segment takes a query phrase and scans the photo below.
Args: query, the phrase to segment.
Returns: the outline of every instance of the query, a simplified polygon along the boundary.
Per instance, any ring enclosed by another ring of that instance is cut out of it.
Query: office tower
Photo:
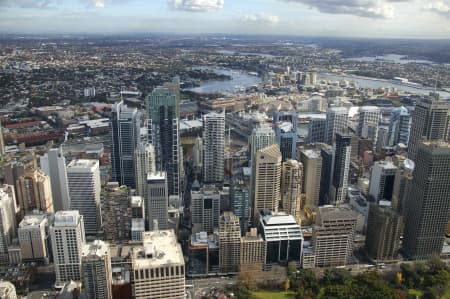
[[[402,107],[395,108],[392,112],[389,123],[388,138],[388,145],[392,146],[396,145],[400,143],[408,145],[411,125],[411,117],[409,112],[406,108],[402,106]]]
[[[336,208],[334,207],[320,207],[317,214],[316,223],[313,227],[312,238],[312,243],[315,259],[315,267],[328,267],[343,266],[347,264],[352,255],[355,230],[357,221],[357,214],[354,210]]]
[[[102,224],[104,239],[110,241],[126,241],[130,239],[131,223],[130,189],[126,186],[121,186],[116,182],[108,182],[107,184],[101,193],[101,206]]]
[[[98,231],[102,224],[100,204],[100,195],[101,187],[99,167],[99,160],[87,160],[81,159],[71,161],[67,167],[67,172],[69,192],[71,207],[72,210],[78,210],[84,219],[85,234],[89,235],[95,235]]]
[[[348,186],[348,180],[350,164],[351,152],[351,136],[338,133],[336,133],[336,139],[334,155],[334,160],[332,180],[331,189],[331,201],[334,203],[339,204],[344,202],[346,198]]]
[[[146,190],[147,186],[147,174],[151,172],[156,172],[155,161],[155,156],[154,149],[153,145],[144,143],[140,143],[135,150],[135,168],[136,174],[135,172],[136,182],[136,194],[144,198],[148,197],[147,196]]]
[[[243,237],[241,237],[240,244],[240,260],[239,267],[241,272],[250,271],[262,271],[264,267],[266,256],[267,251],[266,242],[262,239],[261,235],[257,235],[257,229],[252,227],[250,231]]]
[[[367,230],[365,244],[366,251],[370,257],[378,262],[382,261],[395,260],[397,259],[399,248],[400,250],[400,237],[402,236],[403,228],[403,217],[397,212],[393,210],[390,206],[386,206],[381,204],[371,203],[370,205],[367,224]]]
[[[395,176],[394,186],[393,191],[391,205],[394,210],[399,212],[402,215],[404,215],[405,209],[405,202],[408,196],[408,191],[411,186],[411,184],[413,177],[413,171],[415,166],[413,160],[406,159],[401,163],[397,169]]]
[[[219,226],[219,260],[220,272],[225,273],[234,273],[239,271],[240,251],[240,243],[241,233],[240,229],[239,218],[231,212],[226,212],[220,217]]]
[[[319,206],[320,192],[320,187],[322,171],[322,157],[320,151],[316,150],[302,150],[300,154],[300,160],[303,165],[304,172],[303,179],[303,192],[306,198],[305,206],[313,210]]]
[[[448,132],[448,128],[450,105],[445,101],[434,98],[424,98],[418,101],[412,114],[412,118],[409,142],[408,147],[408,158],[416,162],[416,154],[417,156],[419,146],[422,140],[436,141],[441,140],[446,140]]]
[[[252,203],[252,216],[253,214],[252,223],[255,225],[258,221],[260,211],[265,209],[276,212],[278,208],[281,197],[280,185],[281,183],[281,168],[282,156],[277,143],[270,146],[259,150],[256,152],[255,169],[255,191],[254,200]]]
[[[202,167],[203,159],[203,142],[201,137],[197,137],[194,142],[193,151],[193,155],[194,169],[196,172],[201,171]]]
[[[347,133],[348,129],[348,109],[344,107],[333,107],[328,109],[326,113],[326,129],[325,142],[331,146],[334,142],[336,133]]]
[[[288,215],[281,213],[269,213],[269,214],[262,216],[259,221],[258,231],[261,235],[266,243],[267,249],[265,264],[269,266],[275,264],[287,265],[290,262],[295,262],[300,265],[302,253],[303,241],[303,237],[300,226],[292,215]]]
[[[18,298],[16,292],[15,286],[11,282],[5,281],[0,281],[0,298],[5,299],[16,299]]]
[[[16,221],[14,200],[14,196],[10,185],[4,185],[0,187],[0,264],[8,264],[8,247],[11,243],[16,234]]]
[[[371,200],[378,203],[380,201],[391,201],[393,192],[396,170],[397,172],[397,168],[392,162],[386,161],[376,161],[372,167],[370,181],[369,192],[369,196]]]
[[[131,214],[132,218],[145,218],[145,207],[143,198],[140,196],[131,196],[131,206],[132,212]]]
[[[191,191],[191,211],[192,231],[195,232],[205,231],[208,233],[212,233],[214,229],[219,227],[220,207],[220,194],[216,187],[212,185],[206,185],[198,191]]]
[[[2,118],[0,118],[0,160],[2,160],[2,159],[5,154],[5,148],[3,135],[2,122]]]
[[[164,230],[168,228],[168,185],[166,172],[161,171],[157,172],[149,173],[147,177],[147,201],[144,203],[147,208],[146,215],[147,215],[148,225],[150,230],[156,230],[160,229]]]
[[[50,181],[51,189],[53,200],[53,207],[54,211],[64,210],[68,210],[70,207],[70,202],[68,188],[67,175],[65,159],[62,153],[62,148],[53,148],[48,151],[45,155],[40,158],[40,166],[44,173],[50,177]]]
[[[18,231],[18,235],[22,258],[24,261],[43,262],[46,264],[49,262],[49,253],[47,245],[48,243],[47,226],[49,225],[47,216],[44,214],[34,214],[32,215],[26,215],[19,225]]]
[[[83,245],[85,244],[85,236],[83,216],[77,211],[59,211],[55,213],[54,223],[50,228],[50,232],[55,271],[56,275],[56,281],[55,285],[61,287],[72,280],[75,281],[81,281],[81,258]]]
[[[208,236],[206,232],[200,232],[192,234],[189,241],[188,250],[188,255],[189,257],[187,265],[187,272],[190,274],[208,274],[209,270],[209,255],[208,253],[210,244]],[[216,246],[217,244],[212,245]]]
[[[275,111],[273,115],[273,122],[275,131],[276,139],[280,149],[282,155],[283,161],[290,159],[297,159],[296,150],[298,136],[297,129],[297,112],[293,111]]]
[[[22,163],[14,161],[8,163],[2,167],[4,175],[4,183],[12,187],[11,191],[12,190],[14,194],[15,213],[19,216],[20,208],[18,196],[19,192],[17,191],[20,189],[18,185],[18,180],[21,176],[25,174],[25,167]]]
[[[236,181],[232,181],[230,196],[231,198],[231,207],[234,214],[239,218],[241,229],[241,233],[244,234],[248,229],[250,217],[250,209],[249,193],[248,189],[243,182]]]
[[[148,142],[154,146],[156,167],[156,171],[166,171],[168,184],[169,195],[180,195],[180,154],[179,133],[179,89],[175,82],[167,87],[156,87],[148,97],[147,110],[147,116]]]
[[[225,136],[225,110],[221,113],[210,113],[203,116],[203,154],[203,161],[202,165],[203,169],[203,181],[206,183],[221,183],[224,179],[224,158]]]
[[[324,205],[329,204],[330,200],[329,194],[330,190],[332,176],[333,166],[333,158],[334,152],[332,147],[324,144],[320,150],[320,154],[322,158],[322,165],[320,183],[319,201],[319,205]]]
[[[84,245],[82,249],[81,260],[82,277],[83,285],[87,298],[94,299],[112,299],[112,275],[110,251],[107,243],[96,239],[94,242]]]
[[[18,198],[20,209],[21,218],[26,214],[26,213],[36,209],[45,212],[53,212],[53,201],[50,183],[50,178],[44,172],[39,169],[33,169],[35,170],[28,171],[23,175],[19,177],[17,182],[18,190]]]
[[[163,230],[161,231],[144,232],[142,246],[137,246],[132,249],[132,268],[134,275],[133,293],[136,299],[142,299],[153,298],[157,299],[174,298],[185,298],[185,263],[180,244],[177,241],[176,236],[172,230]]]
[[[295,160],[288,160],[282,163],[281,194],[281,199],[283,210],[286,213],[294,216],[296,220],[300,223],[301,202],[302,192],[302,185],[304,170],[302,163]]]
[[[363,106],[359,108],[359,119],[358,123],[357,134],[360,138],[364,138],[372,140],[373,144],[376,145],[378,137],[378,131],[379,123],[381,119],[381,112],[379,108],[375,106]]]
[[[308,127],[308,134],[307,143],[320,143],[325,142],[326,134],[326,130],[327,120],[324,118],[312,117],[310,120]]]
[[[405,206],[406,210],[405,219],[405,228],[403,244],[403,250],[406,255],[413,259],[428,259],[435,255],[439,256],[442,250],[450,212],[450,170],[450,147],[449,143],[424,141],[420,144],[417,153],[411,186]]]

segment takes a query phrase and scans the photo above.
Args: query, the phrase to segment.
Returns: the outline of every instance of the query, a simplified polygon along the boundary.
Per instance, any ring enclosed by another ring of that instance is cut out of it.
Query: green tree
[[[339,284],[343,284],[347,281],[351,279],[351,275],[349,271],[345,269],[337,268],[333,268],[331,269],[327,269],[324,274],[322,281],[324,284],[328,285]]]

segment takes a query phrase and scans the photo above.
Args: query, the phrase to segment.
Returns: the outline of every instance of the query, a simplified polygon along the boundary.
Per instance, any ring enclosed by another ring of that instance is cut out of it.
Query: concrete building
[[[111,260],[109,246],[107,243],[96,239],[94,242],[84,245],[82,251],[81,260],[82,278],[86,296],[90,299],[112,299],[112,277]]]
[[[164,87],[158,87],[154,89],[147,99],[147,116],[148,142],[154,146],[155,154],[156,171],[166,171],[168,184],[168,195],[180,195],[180,168],[181,160],[180,151],[181,147],[179,141],[179,104],[180,100],[179,89],[179,84],[175,82]]]
[[[266,209],[276,212],[278,209],[279,203],[281,199],[281,193],[280,189],[281,183],[281,168],[282,156],[277,143],[270,146],[259,150],[256,152],[255,169],[255,191],[254,200],[252,203],[252,223],[255,224],[258,222],[260,211]]]
[[[240,243],[241,233],[239,221],[239,218],[231,212],[226,212],[220,217],[219,226],[219,261],[220,271],[223,273],[235,273],[239,271],[240,251]]]
[[[260,271],[264,269],[266,257],[267,250],[266,243],[261,236],[257,234],[257,229],[252,227],[250,231],[243,237],[241,237],[240,244],[240,260],[239,267],[241,272],[248,271]]]
[[[349,174],[351,155],[351,136],[338,133],[336,133],[336,142],[334,147],[333,172],[331,184],[331,194],[330,198],[332,203],[340,204],[344,202],[347,195]]]
[[[125,185],[131,188],[136,188],[135,152],[136,148],[140,142],[140,128],[141,116],[139,111],[135,108],[130,108],[122,101],[113,105],[112,109],[111,128],[111,158],[112,180],[117,182],[121,185]]]
[[[391,201],[394,187],[395,177],[397,171],[397,167],[391,162],[387,161],[376,161],[372,167],[371,174],[369,190],[369,196],[373,201],[378,202],[382,200],[385,201]]]
[[[293,111],[275,111],[273,114],[273,122],[276,138],[278,144],[282,155],[283,161],[290,159],[294,159],[295,160],[297,156],[296,152],[298,136],[297,129],[297,112]]]
[[[423,98],[417,102],[415,109],[412,115],[411,129],[408,147],[408,158],[417,163],[416,158],[421,141],[426,140],[432,141],[445,140],[448,134],[448,126],[450,110],[450,104],[443,100],[433,97]]]
[[[312,243],[315,259],[315,267],[334,267],[347,265],[352,254],[355,230],[357,221],[357,213],[352,210],[332,207],[320,207],[317,214],[316,223],[313,228],[312,237]]]
[[[168,185],[166,172],[161,171],[159,172],[149,173],[147,177],[147,201],[145,204],[147,208],[146,214],[147,216],[148,226],[150,230],[156,230],[161,229],[163,230],[168,228]]]
[[[301,202],[302,196],[302,187],[304,171],[303,164],[295,160],[288,160],[282,163],[281,193],[281,200],[283,211],[287,214],[294,216],[296,220],[300,223]]]
[[[203,116],[203,135],[202,139],[203,153],[202,151],[203,161],[202,165],[203,169],[203,182],[208,183],[222,183],[224,179],[224,161],[225,139],[225,110],[221,113],[210,113]]]
[[[18,198],[20,209],[20,214],[22,218],[25,214],[31,211],[35,210],[39,210],[43,212],[53,212],[53,200],[50,182],[50,178],[44,172],[39,169],[33,169],[35,170],[28,171],[23,175],[19,177],[18,181],[16,182],[18,187]]]
[[[405,203],[409,194],[408,193],[409,188],[411,187],[411,183],[413,178],[413,172],[415,165],[412,160],[406,159],[400,164],[396,171],[394,185],[391,204],[393,209],[397,211],[402,215],[404,215],[405,208]]]
[[[215,186],[211,185],[206,185],[198,191],[191,191],[191,212],[192,230],[194,233],[197,232],[204,231],[210,234],[214,231],[214,229],[219,227],[220,207],[220,194],[218,190]]]
[[[232,184],[230,188],[231,209],[235,215],[239,218],[241,229],[241,235],[248,231],[250,216],[250,209],[249,192],[246,186],[242,182],[236,181],[232,181]]]
[[[2,160],[4,155],[5,155],[5,148],[3,135],[2,120],[0,117],[0,160]]]
[[[87,235],[95,235],[98,231],[102,224],[100,204],[100,195],[101,187],[99,167],[99,160],[87,160],[81,159],[79,160],[74,160],[67,165],[67,170],[69,193],[72,210],[78,210],[84,219],[85,231]]]
[[[361,138],[370,139],[373,143],[374,147],[377,143],[378,137],[378,131],[379,123],[381,119],[381,112],[379,108],[375,106],[362,106],[359,110],[359,117],[357,131],[357,135]]]
[[[48,245],[49,237],[47,229],[49,225],[48,219],[47,215],[43,214],[38,214],[34,215],[28,215],[19,223],[18,233],[20,248],[23,261],[38,261],[46,263],[50,262],[49,261],[49,254]]]
[[[326,134],[326,128],[327,122],[326,118],[312,117],[310,120],[308,127],[308,134],[307,143],[320,143],[325,142]]]
[[[433,142],[427,141],[421,143],[417,151],[416,160],[411,186],[405,206],[405,228],[403,244],[403,251],[409,258],[416,259],[428,259],[441,253],[443,246],[449,218],[450,210],[450,170],[450,144],[442,142]]]
[[[54,223],[50,228],[50,233],[56,278],[55,287],[62,287],[71,280],[76,281],[81,281],[81,258],[83,245],[85,244],[85,236],[83,216],[77,211],[58,211],[55,215]]]
[[[112,241],[124,241],[130,239],[131,223],[130,191],[128,187],[124,186],[119,186],[118,182],[109,182],[101,192],[101,203],[102,225],[105,240]]]
[[[136,194],[143,197],[143,198],[147,198],[147,173],[156,172],[154,147],[150,144],[142,143],[137,146],[135,150],[135,158]]]
[[[408,110],[403,106],[401,107],[395,108],[392,112],[389,123],[389,128],[388,132],[387,145],[394,146],[400,143],[408,145],[411,125],[411,116]]]
[[[403,232],[403,217],[395,211],[388,205],[382,205],[387,202],[381,202],[380,205],[374,203],[370,204],[366,237],[365,243],[365,247],[369,257],[379,262],[382,261],[386,261],[397,260],[400,247],[400,238]]]
[[[197,137],[194,142],[193,150],[193,154],[194,170],[198,173],[200,172],[202,168],[203,158],[203,141],[201,137]]]
[[[175,235],[172,230],[163,230],[159,231],[144,232],[142,246],[137,246],[133,248],[132,255],[132,269],[134,273],[133,296],[137,299],[145,299],[149,298],[160,299],[180,299],[185,297],[185,264],[180,244],[178,243]]]
[[[322,157],[320,151],[316,150],[302,150],[300,153],[300,160],[303,165],[304,170],[303,181],[303,192],[305,195],[305,206],[311,209],[316,209],[319,205],[321,180],[322,172]]]
[[[5,299],[16,299],[18,298],[16,292],[15,286],[10,282],[6,281],[0,281],[0,298]]]
[[[328,109],[326,113],[326,129],[325,142],[330,145],[333,145],[335,138],[335,133],[346,133],[348,130],[348,109],[344,107],[333,107]]]
[[[11,245],[13,239],[16,235],[16,223],[15,206],[13,190],[12,186],[8,185],[0,186],[0,264],[8,264],[8,246]]]

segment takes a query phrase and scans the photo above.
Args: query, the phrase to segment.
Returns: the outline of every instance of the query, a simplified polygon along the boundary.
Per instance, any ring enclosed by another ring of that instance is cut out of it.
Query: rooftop
[[[321,157],[321,155],[320,151],[309,149],[307,150],[303,150],[302,153],[307,157],[311,159],[317,159]]]
[[[91,243],[86,244],[83,246],[82,253],[82,257],[101,257],[109,254],[109,248],[108,244],[100,240],[96,240]]]
[[[72,160],[67,167],[69,169],[79,169],[94,168],[94,167],[99,165],[99,164],[98,160],[88,159],[75,159],[77,160]]]
[[[159,172],[152,172],[147,174],[147,180],[165,180],[166,176],[166,172],[162,171],[157,171]]]
[[[56,227],[77,226],[81,216],[78,210],[73,210],[69,211],[60,211],[56,212],[55,216],[54,227]]]
[[[39,215],[26,215],[20,223],[19,226],[19,228],[21,228],[33,226],[39,226],[45,219],[46,221],[46,215],[42,214],[37,214]]]

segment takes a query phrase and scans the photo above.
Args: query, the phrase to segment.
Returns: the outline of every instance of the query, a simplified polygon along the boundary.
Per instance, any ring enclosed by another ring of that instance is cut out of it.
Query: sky
[[[54,33],[99,33],[108,34],[165,32],[170,33],[207,33],[254,34],[342,37],[392,38],[450,38],[450,0],[0,0],[0,33],[24,33],[31,34]]]

